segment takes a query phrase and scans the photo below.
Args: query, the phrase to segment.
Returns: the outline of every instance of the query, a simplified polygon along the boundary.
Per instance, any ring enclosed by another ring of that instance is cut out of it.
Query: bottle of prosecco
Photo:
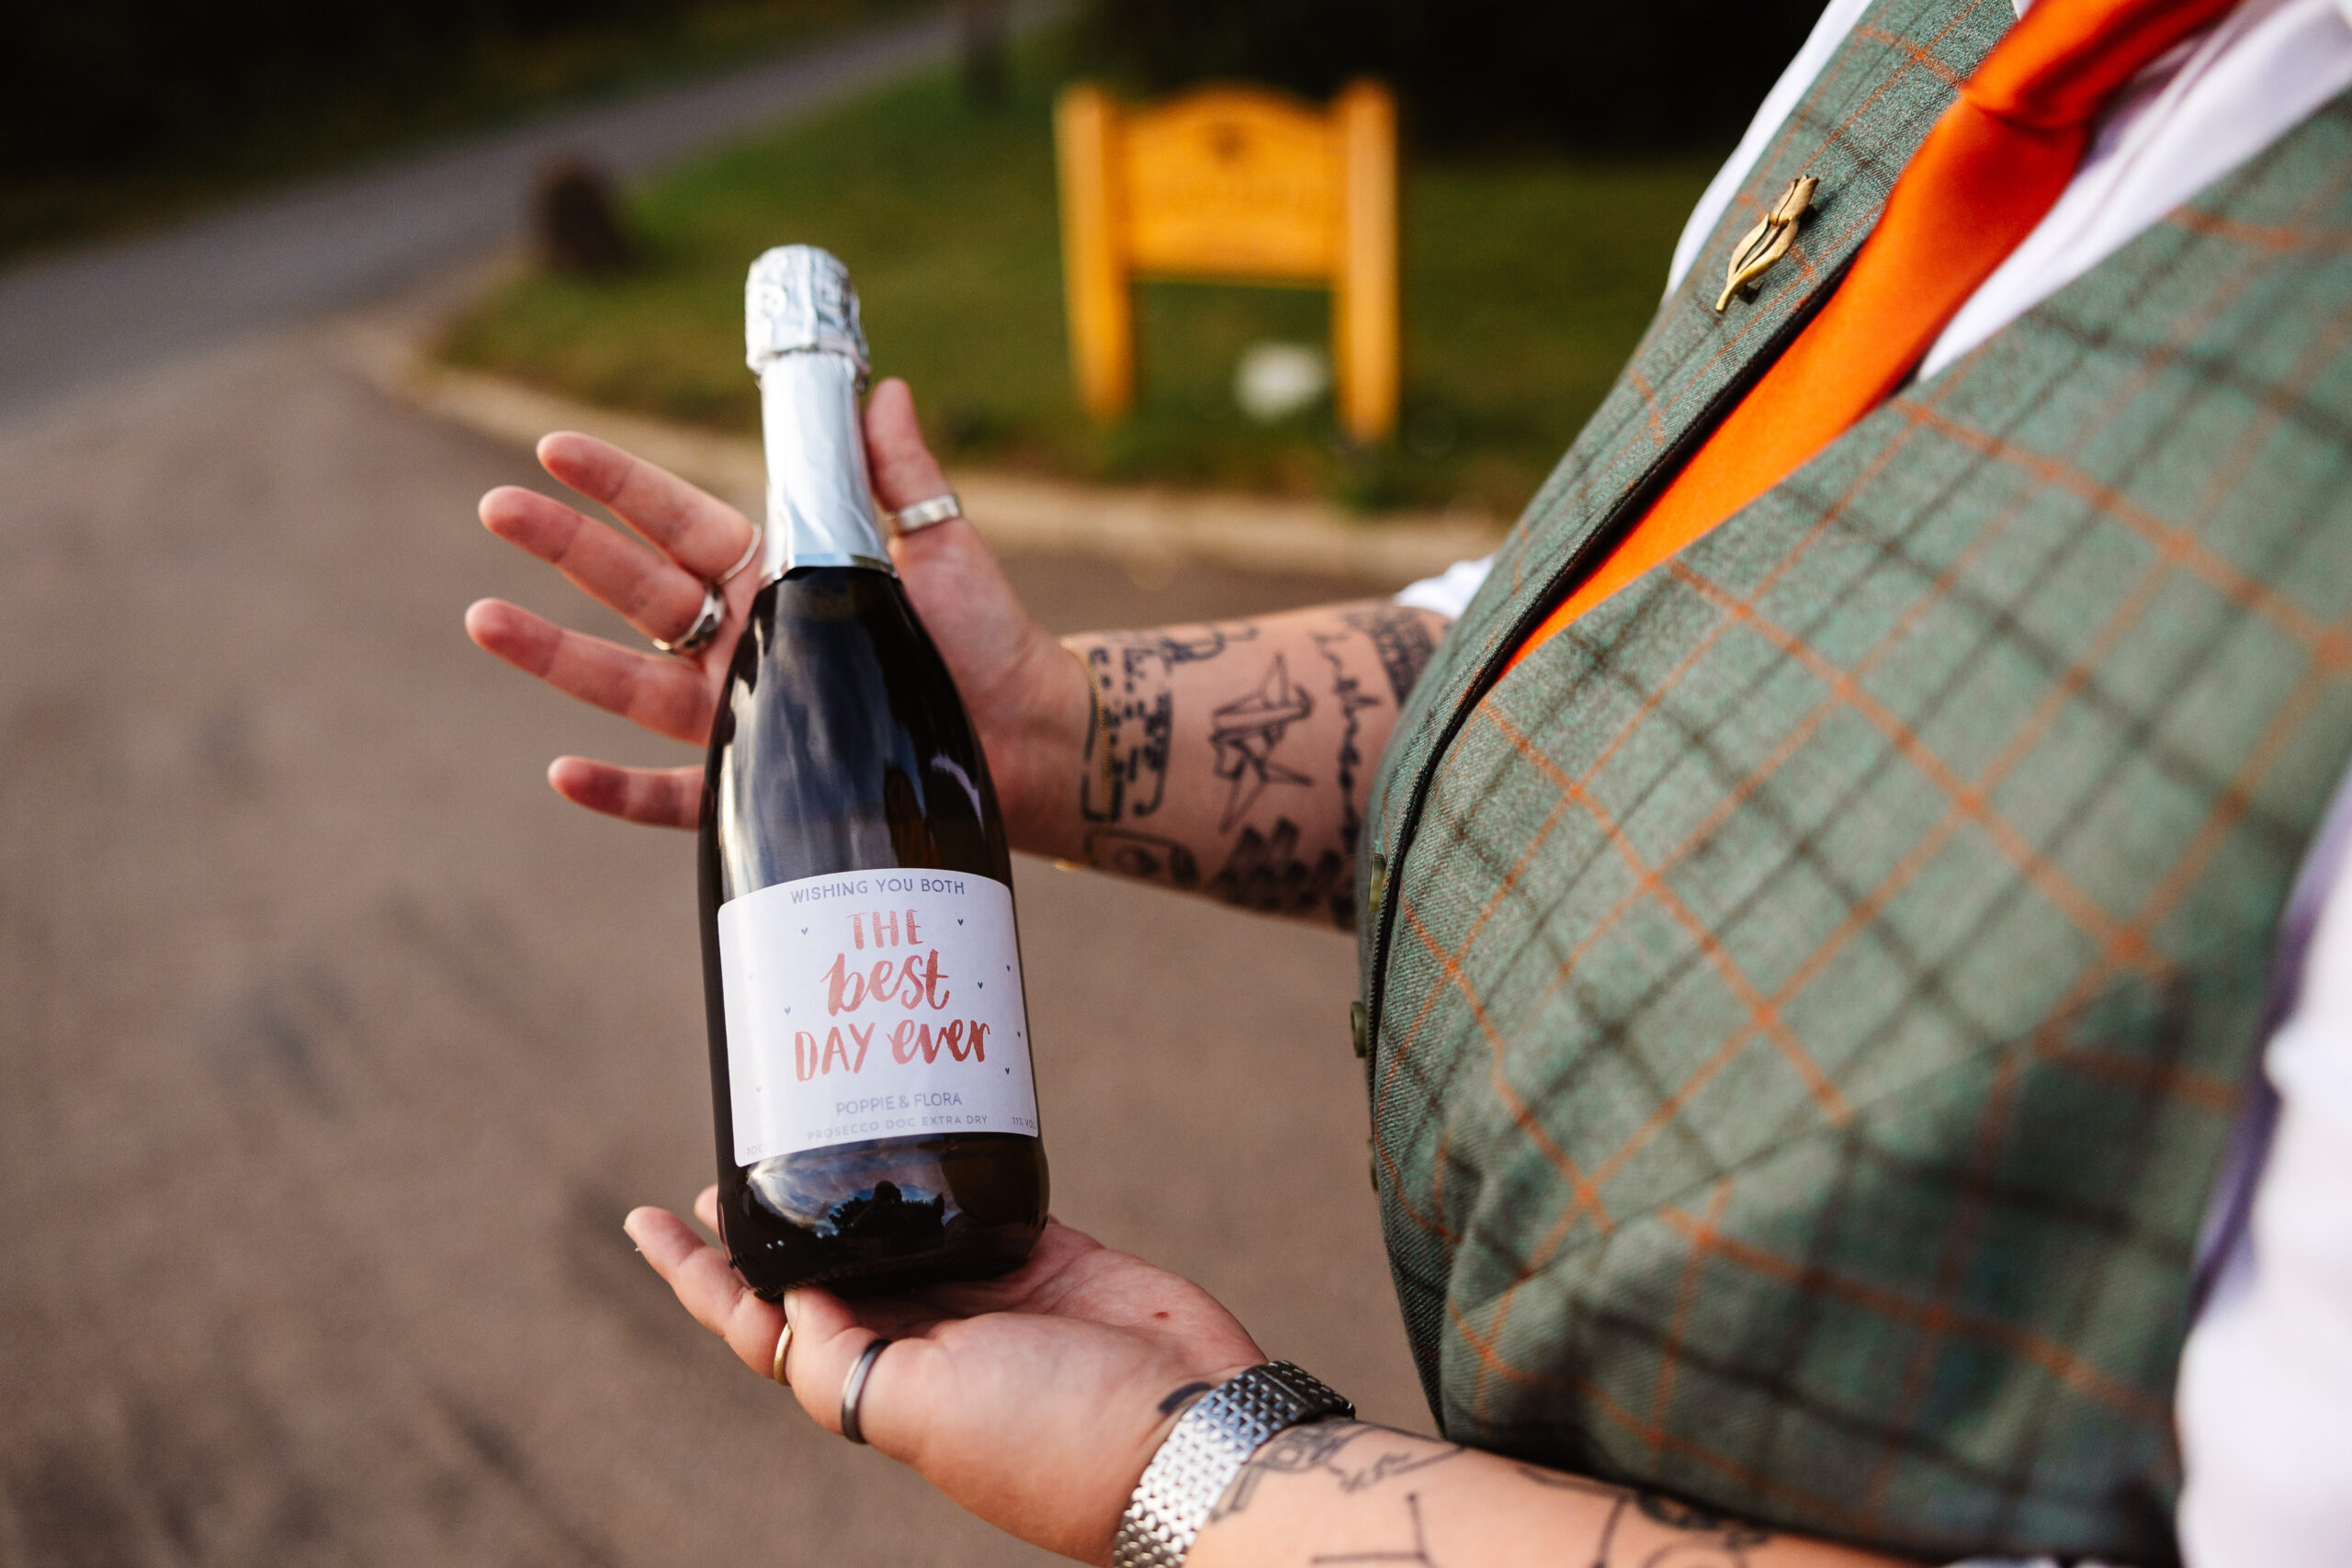
[[[802,1283],[867,1291],[1003,1272],[1025,1259],[1045,1221],[1047,1201],[1006,837],[985,759],[946,667],[910,606],[880,537],[862,436],[860,400],[868,367],[855,294],[842,263],[822,250],[791,245],[761,255],[746,282],[746,356],[761,385],[768,479],[761,581],[713,723],[700,825],[701,918],[723,1235],[737,1269],[764,1297]]]

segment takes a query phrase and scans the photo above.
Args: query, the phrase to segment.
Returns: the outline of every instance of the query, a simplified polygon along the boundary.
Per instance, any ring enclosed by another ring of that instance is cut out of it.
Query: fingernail
[[[779,1303],[788,1325],[793,1323],[797,1314],[796,1310],[800,1293],[796,1290],[786,1290],[780,1298]]]

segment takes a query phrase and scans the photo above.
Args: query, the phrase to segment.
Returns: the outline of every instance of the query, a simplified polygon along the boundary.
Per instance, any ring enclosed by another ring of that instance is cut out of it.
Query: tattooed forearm
[[[1770,1533],[1656,1493],[1631,1490],[1568,1473],[1521,1465],[1514,1467],[1521,1477],[1548,1490],[1575,1492],[1602,1502],[1607,1508],[1589,1568],[1621,1568],[1635,1562],[1646,1568],[1747,1568],[1749,1551],[1770,1541]],[[1616,1551],[1620,1525],[1630,1510],[1656,1525],[1677,1533],[1678,1539],[1644,1547],[1637,1556]]]
[[[1298,1565],[1396,1564],[1403,1568],[1481,1568],[1542,1563],[1555,1568],[1899,1568],[1892,1562],[1819,1542],[1783,1539],[1669,1497],[1510,1461],[1499,1456],[1357,1422],[1326,1422],[1283,1432],[1247,1461],[1210,1514],[1193,1551],[1195,1568],[1295,1568]]]
[[[1328,910],[1342,926],[1352,924],[1353,889],[1351,867],[1337,849],[1325,849],[1311,864],[1300,853],[1302,832],[1298,823],[1280,817],[1268,835],[1252,827],[1244,829],[1227,862],[1204,890],[1219,900],[1258,912],[1313,918]]]
[[[1373,766],[1386,745],[1401,693],[1419,673],[1445,623],[1441,617],[1385,604],[1307,610],[1246,622],[1081,636],[1068,642],[1087,677],[1090,709],[1077,802],[1088,863],[1259,911],[1354,924],[1358,855]]]
[[[1182,891],[1193,891],[1200,886],[1199,866],[1192,848],[1177,840],[1150,834],[1109,828],[1091,829],[1088,838],[1088,861],[1098,868],[1149,881],[1159,882]]]
[[[1348,639],[1342,635],[1318,631],[1312,635],[1317,649],[1329,665],[1335,698],[1344,727],[1338,747],[1336,779],[1343,810],[1340,825],[1341,851],[1347,862],[1352,862],[1361,834],[1361,819],[1354,804],[1358,791],[1358,772],[1364,761],[1358,741],[1365,710],[1382,707],[1381,699],[1365,692],[1350,667],[1342,650]],[[1340,923],[1351,923],[1351,907]]]
[[[1177,668],[1214,660],[1233,643],[1256,638],[1256,627],[1242,625],[1110,635],[1078,651],[1091,681],[1091,712],[1085,750],[1091,765],[1081,786],[1080,811],[1090,823],[1114,824],[1155,813],[1164,797],[1174,701],[1170,681]]]
[[[1435,1560],[1430,1556],[1418,1494],[1408,1494],[1403,1500],[1410,1524],[1411,1539],[1409,1546],[1398,1549],[1317,1553],[1308,1560],[1314,1564],[1372,1563],[1408,1564],[1418,1568],[1438,1568]]]
[[[1430,618],[1422,612],[1394,604],[1381,604],[1343,611],[1340,618],[1373,642],[1389,682],[1395,700],[1401,705],[1415,685],[1434,653],[1436,644],[1430,628]]]
[[[1342,1495],[1354,1495],[1402,1475],[1456,1457],[1466,1451],[1460,1448],[1362,1423],[1331,1420],[1294,1427],[1279,1434],[1248,1461],[1211,1514],[1212,1521],[1246,1510],[1260,1485],[1270,1477],[1320,1476],[1336,1483]]]
[[[1744,1563],[1746,1551],[1770,1541],[1770,1533],[1740,1521],[1734,1520],[1655,1492],[1634,1493],[1634,1504],[1645,1517],[1657,1524],[1703,1540],[1676,1547],[1677,1551],[1712,1550],[1723,1552],[1726,1562]]]
[[[1231,782],[1219,824],[1220,830],[1231,829],[1242,820],[1270,784],[1312,786],[1313,778],[1274,760],[1274,753],[1288,737],[1293,727],[1315,713],[1315,702],[1306,690],[1292,683],[1284,657],[1278,653],[1258,685],[1213,711],[1210,734],[1216,778]]]

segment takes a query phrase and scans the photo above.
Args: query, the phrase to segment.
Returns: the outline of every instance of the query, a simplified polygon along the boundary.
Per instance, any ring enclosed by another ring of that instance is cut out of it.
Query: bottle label
[[[724,904],[718,912],[735,1156],[740,1165],[833,1145],[880,1138],[985,1132],[1038,1134],[1038,1125],[1011,889],[991,878],[964,873],[895,869],[815,876],[771,886]]]

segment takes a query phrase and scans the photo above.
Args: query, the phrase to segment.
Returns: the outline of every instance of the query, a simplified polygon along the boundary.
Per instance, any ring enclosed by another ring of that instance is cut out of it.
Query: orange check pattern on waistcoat
[[[2273,922],[2352,744],[2352,111],[2338,102],[1945,373],[1897,393],[1742,511],[1500,674],[1509,657],[1630,512],[1637,515],[1867,236],[1894,177],[2007,23],[2007,5],[1879,0],[1764,157],[1713,244],[1718,257],[1798,174],[1823,178],[1819,212],[1744,316],[1712,312],[1715,280],[1698,276],[1661,312],[1626,373],[1536,501],[1403,712],[1366,814],[1365,854],[1388,863],[1363,950],[1376,1181],[1407,1331],[1443,1429],[1476,1445],[1666,1490],[1730,1515],[1935,1559],[1984,1551],[2168,1562],[2177,1466],[2168,1418],[2197,1225],[2254,1050]]]

